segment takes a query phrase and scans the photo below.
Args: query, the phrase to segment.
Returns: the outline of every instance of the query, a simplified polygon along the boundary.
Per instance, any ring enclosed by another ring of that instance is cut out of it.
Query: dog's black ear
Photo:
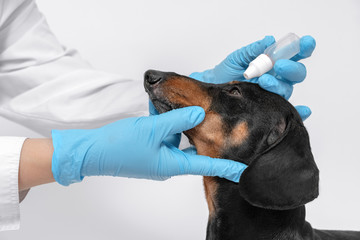
[[[241,194],[250,204],[263,208],[281,210],[292,209],[310,202],[318,196],[318,192],[319,172],[312,155],[310,147],[309,138],[305,127],[294,120],[287,123],[280,121],[267,137],[267,144],[270,145],[267,150],[252,161],[242,175],[239,184]]]

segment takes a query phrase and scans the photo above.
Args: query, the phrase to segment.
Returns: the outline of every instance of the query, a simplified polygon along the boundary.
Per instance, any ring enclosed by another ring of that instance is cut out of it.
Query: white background
[[[313,152],[320,171],[320,197],[307,206],[307,219],[314,227],[324,229],[345,229],[360,230],[360,159],[359,155],[360,117],[359,73],[360,37],[360,1],[354,0],[289,1],[285,0],[173,0],[134,0],[130,1],[92,0],[38,0],[39,8],[45,15],[56,36],[65,44],[79,49],[80,53],[97,68],[137,79],[141,85],[143,72],[150,68],[187,74],[213,67],[232,51],[267,35],[273,35],[278,38],[291,31],[301,35],[311,35],[317,40],[317,46],[312,58],[302,61],[307,65],[308,73],[306,81],[296,86],[295,91],[290,101],[294,104],[305,104],[311,107],[313,114],[305,123],[310,134]],[[174,178],[165,182],[103,177],[85,179],[82,183],[65,188],[55,183],[32,189],[27,198],[21,205],[21,231],[0,233],[0,239],[148,239],[204,239],[207,220],[207,207],[204,196],[201,177],[186,176]],[[0,135],[16,135],[39,137],[36,133],[0,118]]]

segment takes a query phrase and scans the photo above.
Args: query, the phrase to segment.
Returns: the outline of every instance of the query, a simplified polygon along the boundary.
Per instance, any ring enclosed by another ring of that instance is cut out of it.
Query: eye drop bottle
[[[300,38],[296,34],[292,33],[288,33],[288,34],[273,44],[266,48],[263,54],[259,55],[256,59],[251,62],[246,70],[243,75],[244,75],[245,79],[251,79],[262,75],[272,69],[276,61],[280,59],[289,59],[296,55],[296,54],[300,52]]]

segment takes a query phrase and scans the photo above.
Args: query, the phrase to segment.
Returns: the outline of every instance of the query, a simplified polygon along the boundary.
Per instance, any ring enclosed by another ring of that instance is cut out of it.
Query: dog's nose
[[[155,84],[161,81],[162,79],[163,81],[163,73],[159,71],[153,70],[149,70],[145,72],[144,76],[144,80],[148,83],[152,85],[153,84]]]

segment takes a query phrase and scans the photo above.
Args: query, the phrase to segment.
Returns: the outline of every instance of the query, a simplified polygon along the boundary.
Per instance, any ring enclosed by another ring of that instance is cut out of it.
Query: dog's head
[[[295,108],[283,98],[275,94],[265,91],[255,84],[242,82],[232,82],[224,84],[210,84],[197,81],[188,77],[176,74],[150,70],[145,73],[144,85],[147,92],[156,109],[161,113],[174,109],[189,106],[200,106],[205,110],[206,114],[204,121],[196,127],[185,132],[191,143],[195,145],[199,154],[213,157],[230,159],[247,164],[247,168],[242,175],[238,187],[242,197],[252,205],[264,208],[281,210],[295,208],[312,200],[318,196],[318,190],[319,172],[313,158],[310,147],[308,134]]]

